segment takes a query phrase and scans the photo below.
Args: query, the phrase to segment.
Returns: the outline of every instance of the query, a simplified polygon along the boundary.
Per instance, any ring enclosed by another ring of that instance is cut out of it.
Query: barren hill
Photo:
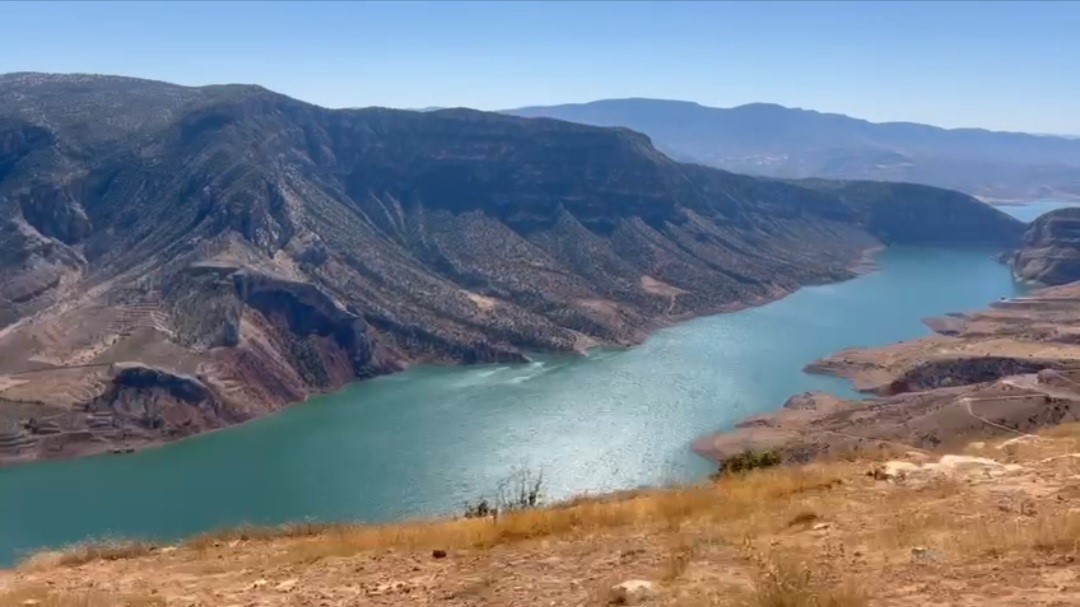
[[[798,184],[752,178],[670,160],[639,133],[461,109],[419,112],[380,109],[326,110],[253,86],[182,87],[164,83],[105,76],[12,74],[0,76],[0,462],[130,448],[241,421],[350,381],[396,370],[416,362],[520,361],[529,350],[579,350],[598,343],[633,343],[654,327],[686,317],[764,301],[806,284],[846,279],[864,250],[885,243],[957,242],[1006,246],[1020,238],[1021,224],[965,195],[921,186]]]

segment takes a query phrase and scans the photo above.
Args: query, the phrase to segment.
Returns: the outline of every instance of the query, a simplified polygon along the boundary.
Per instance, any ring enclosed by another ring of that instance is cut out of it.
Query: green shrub
[[[727,457],[721,460],[716,473],[713,477],[746,472],[756,469],[768,468],[779,465],[781,461],[780,454],[774,450],[756,451],[748,449],[740,454]]]

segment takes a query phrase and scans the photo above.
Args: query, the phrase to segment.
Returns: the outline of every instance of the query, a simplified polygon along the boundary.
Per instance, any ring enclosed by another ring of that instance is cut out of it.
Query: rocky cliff
[[[418,362],[516,361],[530,350],[579,350],[598,343],[630,344],[658,325],[780,296],[804,284],[845,279],[862,251],[877,244],[953,240],[1005,246],[1018,239],[1022,226],[971,198],[930,188],[864,184],[853,190],[758,179],[671,161],[639,133],[459,109],[423,113],[382,109],[326,110],[253,86],[186,87],[124,78],[70,75],[12,74],[0,77],[0,419],[7,460],[66,455],[159,441],[250,418],[320,391]],[[948,212],[928,218],[923,210],[938,198],[948,198]],[[890,213],[924,219],[894,225]]]
[[[1022,247],[1012,256],[1011,263],[1014,274],[1018,279],[1046,285],[1058,285],[1080,280],[1080,208],[1064,208],[1044,214],[1034,221],[1025,234]]]

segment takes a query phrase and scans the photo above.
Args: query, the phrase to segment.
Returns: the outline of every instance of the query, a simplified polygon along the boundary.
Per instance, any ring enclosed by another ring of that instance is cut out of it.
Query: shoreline
[[[170,439],[156,439],[134,440],[123,443],[91,443],[74,447],[52,457],[11,457],[0,455],[0,471],[11,468],[97,457],[130,455],[144,451],[165,447],[203,436],[238,427],[279,413],[287,409],[304,404],[313,398],[334,394],[356,384],[380,377],[395,375],[416,366],[411,364],[397,370],[366,379],[350,381],[329,390],[309,393],[303,400],[294,401],[239,422],[194,432],[190,434]],[[576,349],[564,352],[547,352],[543,354],[564,354],[572,356],[585,356],[592,348],[615,347],[633,348],[641,344],[658,331],[699,318],[731,313],[768,304],[788,296],[803,288],[828,284],[839,284],[879,270],[874,258],[888,247],[878,244],[863,249],[845,266],[852,275],[838,281],[803,284],[794,289],[775,289],[768,294],[741,301],[727,303],[715,309],[704,310],[700,313],[658,318],[648,323],[639,330],[632,340],[622,344],[612,343],[593,343],[584,350]],[[434,363],[438,366],[476,366],[463,363],[453,363],[442,365]]]
[[[779,408],[737,421],[732,427],[702,435],[692,442],[693,452],[714,463],[747,450],[776,450],[785,460],[802,461],[824,453],[837,453],[882,448],[922,451],[1009,434],[1028,434],[1080,417],[1080,342],[1071,339],[1072,325],[1061,317],[1062,306],[1080,306],[1080,283],[1072,283],[1001,301],[992,301],[979,311],[947,314],[924,321],[934,334],[884,345],[842,349],[807,363],[802,371],[844,379],[867,398],[841,398],[820,391],[794,395]],[[1041,334],[1031,335],[1031,326],[1043,326]]]

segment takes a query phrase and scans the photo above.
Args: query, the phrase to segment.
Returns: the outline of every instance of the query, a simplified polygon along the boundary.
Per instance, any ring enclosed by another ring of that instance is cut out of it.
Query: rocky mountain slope
[[[1014,274],[1019,279],[1045,285],[1058,285],[1080,280],[1080,208],[1064,208],[1044,214],[1034,221],[1025,234],[1023,245],[1010,259]]]
[[[912,186],[799,184],[757,179],[672,161],[636,132],[470,111],[326,110],[253,86],[186,87],[124,78],[71,75],[11,74],[0,77],[0,462],[135,447],[241,421],[318,392],[418,362],[521,361],[528,350],[579,350],[598,343],[632,343],[654,326],[773,298],[806,284],[845,279],[864,250],[882,243],[953,241],[1006,246],[1020,238],[1021,224],[967,196]]]
[[[676,157],[739,172],[785,178],[865,179],[914,182],[961,190],[988,199],[1034,200],[1039,198],[1080,196],[1080,139],[969,129],[945,129],[914,123],[874,123],[846,116],[760,103],[728,108],[712,108],[689,102],[649,99],[611,99],[587,103],[508,110],[512,115],[552,117],[591,125],[627,127],[651,136],[660,149]]]

